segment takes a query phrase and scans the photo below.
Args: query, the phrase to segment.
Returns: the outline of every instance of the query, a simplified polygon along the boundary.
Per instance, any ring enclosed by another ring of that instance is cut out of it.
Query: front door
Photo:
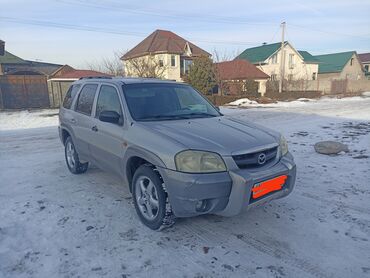
[[[121,100],[118,91],[114,86],[108,85],[101,85],[96,104],[95,118],[93,119],[94,123],[94,133],[90,147],[93,159],[101,168],[113,171],[120,175],[122,174],[122,159],[126,148],[124,138],[125,133],[124,128],[124,121]],[[118,124],[104,122],[99,120],[99,116],[102,111],[112,111],[117,112],[120,116],[120,120]]]

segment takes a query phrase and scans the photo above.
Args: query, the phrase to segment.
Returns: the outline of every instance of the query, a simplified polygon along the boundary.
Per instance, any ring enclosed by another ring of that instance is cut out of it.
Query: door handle
[[[96,132],[98,131],[98,130],[97,126],[93,126],[91,129]]]

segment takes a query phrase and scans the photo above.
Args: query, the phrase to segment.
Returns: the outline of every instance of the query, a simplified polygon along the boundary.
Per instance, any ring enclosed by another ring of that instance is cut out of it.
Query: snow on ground
[[[298,171],[296,188],[289,196],[235,217],[227,218],[212,215],[179,220],[176,226],[161,232],[154,232],[144,227],[137,218],[127,186],[123,184],[114,176],[92,166],[85,175],[71,175],[65,165],[62,146],[59,141],[56,126],[30,129],[5,130],[4,124],[17,114],[0,114],[0,277],[240,277],[370,277],[370,98],[354,98],[329,101],[324,100],[294,105],[269,108],[235,109],[223,108],[223,112],[245,120],[256,122],[280,131],[286,136],[296,160]],[[347,144],[351,152],[336,156],[326,156],[315,153],[312,145],[318,141],[331,139]]]
[[[352,103],[356,104],[362,100],[370,97],[370,92],[363,92],[362,96],[341,98],[337,98],[325,96],[319,99],[314,99],[302,98],[292,101],[279,101],[275,103],[265,104],[261,104],[255,101],[245,98],[239,99],[235,101],[228,104],[229,107],[246,108],[251,108],[255,107],[264,108],[284,108],[282,107],[288,108],[292,107],[297,108],[320,109],[325,108],[329,108],[330,110],[335,109],[337,105],[342,105],[346,102],[348,106]],[[319,105],[316,104],[319,103]]]
[[[53,126],[58,125],[58,109],[46,109],[42,110],[34,110],[16,111],[0,112],[0,130],[11,130],[33,128],[38,127],[42,127]]]
[[[251,100],[247,98],[241,98],[243,99],[239,99],[234,101],[230,103],[230,105],[235,106],[241,106],[254,105],[258,105],[258,102]]]

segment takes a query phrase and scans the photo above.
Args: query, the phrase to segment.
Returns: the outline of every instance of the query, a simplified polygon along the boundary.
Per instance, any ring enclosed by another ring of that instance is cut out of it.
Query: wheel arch
[[[149,151],[136,148],[131,148],[126,151],[125,157],[124,168],[124,177],[126,182],[129,186],[130,192],[132,192],[132,181],[135,171],[142,165],[146,164],[151,165],[156,168],[166,168],[165,164],[164,163],[158,156],[153,153]]]
[[[66,126],[65,125],[61,125],[60,128],[60,138],[64,146],[65,144],[66,139],[70,136],[74,142],[74,136],[75,138],[73,131]]]

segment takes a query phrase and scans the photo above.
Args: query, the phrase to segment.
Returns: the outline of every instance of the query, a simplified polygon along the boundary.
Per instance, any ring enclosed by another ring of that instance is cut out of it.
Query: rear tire
[[[171,210],[170,210],[167,198],[167,194],[163,187],[163,182],[157,172],[149,165],[142,165],[135,172],[132,183],[132,187],[133,199],[136,211],[142,223],[153,230],[161,230],[174,224]],[[173,221],[169,221],[170,218]]]
[[[70,136],[66,139],[65,144],[65,158],[67,166],[70,172],[74,174],[81,174],[86,172],[88,168],[88,162],[84,163],[80,163],[79,157],[71,137]]]

